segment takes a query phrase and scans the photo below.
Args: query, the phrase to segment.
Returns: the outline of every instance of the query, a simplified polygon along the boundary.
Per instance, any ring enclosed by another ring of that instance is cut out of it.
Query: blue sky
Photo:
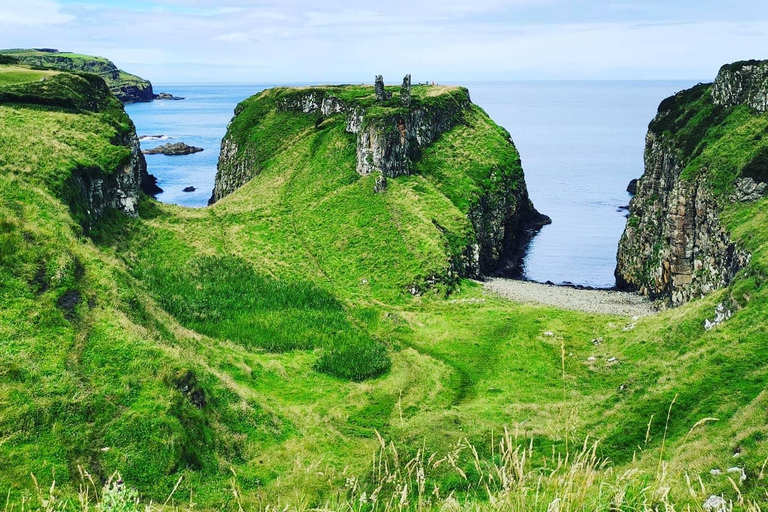
[[[160,0],[156,1],[0,0],[0,47],[50,47],[108,57],[124,69],[158,82],[322,82],[370,81],[375,74],[383,74],[393,82],[409,71],[417,81],[584,79],[712,79],[721,64],[736,60],[768,57],[768,1],[658,0],[610,2],[599,0],[381,0],[374,2],[358,0]]]

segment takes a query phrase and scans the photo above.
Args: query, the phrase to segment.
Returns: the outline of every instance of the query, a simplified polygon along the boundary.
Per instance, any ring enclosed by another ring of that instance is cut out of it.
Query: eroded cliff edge
[[[8,158],[17,153],[22,153],[29,159],[58,162],[50,168],[43,165],[30,169],[29,179],[40,183],[69,206],[74,217],[87,232],[107,210],[113,209],[130,216],[137,216],[139,199],[142,192],[152,195],[159,192],[154,176],[148,174],[134,125],[103,79],[95,75],[63,72],[45,76],[40,80],[20,83],[0,87],[0,103],[7,117],[18,122],[37,123],[39,133],[9,131],[2,145]],[[1,158],[0,167],[14,163]]]
[[[663,100],[646,136],[645,170],[630,205],[630,216],[619,244],[616,274],[618,288],[637,291],[654,299],[673,305],[679,305],[727,285],[741,268],[748,264],[750,255],[731,240],[722,218],[723,212],[736,202],[754,201],[765,195],[768,181],[767,109],[768,105],[768,61],[744,61],[723,66],[713,84],[701,84]]]
[[[461,87],[411,86],[407,76],[401,88],[346,86],[270,89],[240,104],[224,138],[211,203],[218,201],[244,185],[263,171],[275,154],[285,149],[297,135],[286,130],[283,140],[275,140],[274,134],[266,138],[258,126],[280,116],[284,127],[297,123],[309,123],[304,132],[322,130],[328,123],[341,122],[354,150],[354,168],[358,176],[375,176],[375,183],[370,193],[387,193],[387,181],[417,174],[429,176],[440,190],[469,220],[471,231],[459,253],[452,249],[451,272],[464,276],[477,277],[514,268],[522,254],[521,249],[531,232],[550,222],[549,218],[537,212],[528,196],[519,156],[507,132],[493,123],[483,111],[471,102],[468,90]],[[448,145],[444,153],[452,153],[450,166],[442,156],[425,157],[443,137],[458,136],[460,130],[462,139]],[[480,158],[480,152],[493,153],[489,148],[500,141],[501,145],[497,154]],[[448,237],[452,236],[444,226],[438,226]],[[314,159],[324,159],[325,155],[315,155]]]

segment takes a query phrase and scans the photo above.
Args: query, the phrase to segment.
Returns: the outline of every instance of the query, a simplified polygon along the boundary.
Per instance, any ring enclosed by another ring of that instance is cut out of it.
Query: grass
[[[54,73],[48,71],[34,70],[24,67],[13,65],[0,65],[0,87],[8,85],[12,85],[40,80],[53,74]]]
[[[258,510],[672,510],[699,510],[710,494],[723,495],[738,510],[757,511],[766,498],[764,471],[768,448],[766,377],[766,200],[733,206],[724,216],[734,236],[754,253],[751,266],[727,289],[683,307],[636,320],[512,303],[486,293],[479,284],[450,275],[450,260],[472,235],[467,213],[480,193],[521,176],[516,150],[479,109],[423,153],[414,175],[391,179],[386,194],[373,194],[373,178],[356,175],[353,142],[340,119],[331,117],[317,130],[311,118],[284,115],[246,100],[233,126],[262,149],[257,176],[209,209],[187,209],[143,199],[139,219],[107,214],[86,238],[60,190],[68,170],[80,165],[114,168],[109,141],[131,124],[120,108],[77,108],[25,103],[0,106],[0,318],[0,491],[9,492],[7,510],[134,510],[138,507]],[[735,309],[732,319],[709,331],[702,325],[721,301]],[[437,276],[452,277],[415,297],[406,290]],[[68,99],[72,88],[62,88],[48,97]],[[729,467],[745,470],[744,483]]]

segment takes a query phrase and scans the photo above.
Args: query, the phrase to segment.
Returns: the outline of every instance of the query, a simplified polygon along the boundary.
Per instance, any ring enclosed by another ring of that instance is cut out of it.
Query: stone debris
[[[716,306],[715,311],[715,318],[711,320],[705,318],[704,325],[705,330],[710,330],[715,327],[723,323],[732,317],[733,313],[731,310],[727,309],[724,303],[721,303]]]
[[[731,197],[732,200],[740,202],[749,202],[757,200],[765,196],[768,192],[768,183],[762,182],[757,182],[753,179],[749,177],[743,177],[736,180],[734,184],[735,189]]]
[[[624,332],[628,332],[632,330],[636,327],[636,325],[633,321],[633,323],[627,324],[623,329]]]
[[[737,472],[740,476],[739,477],[739,483],[745,482],[747,478],[746,473],[744,469],[739,467],[732,467],[727,469],[727,473],[736,474]]]
[[[720,496],[712,495],[706,500],[702,506],[702,509],[706,512],[728,512],[728,505],[725,499]]]

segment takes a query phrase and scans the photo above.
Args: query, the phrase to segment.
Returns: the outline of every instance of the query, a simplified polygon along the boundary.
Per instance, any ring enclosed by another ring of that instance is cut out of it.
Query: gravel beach
[[[486,290],[491,291],[516,302],[535,303],[567,309],[595,313],[636,317],[651,315],[656,313],[652,303],[647,299],[635,294],[631,293],[608,290],[582,290],[564,286],[557,286],[525,281],[494,278],[483,283]]]

